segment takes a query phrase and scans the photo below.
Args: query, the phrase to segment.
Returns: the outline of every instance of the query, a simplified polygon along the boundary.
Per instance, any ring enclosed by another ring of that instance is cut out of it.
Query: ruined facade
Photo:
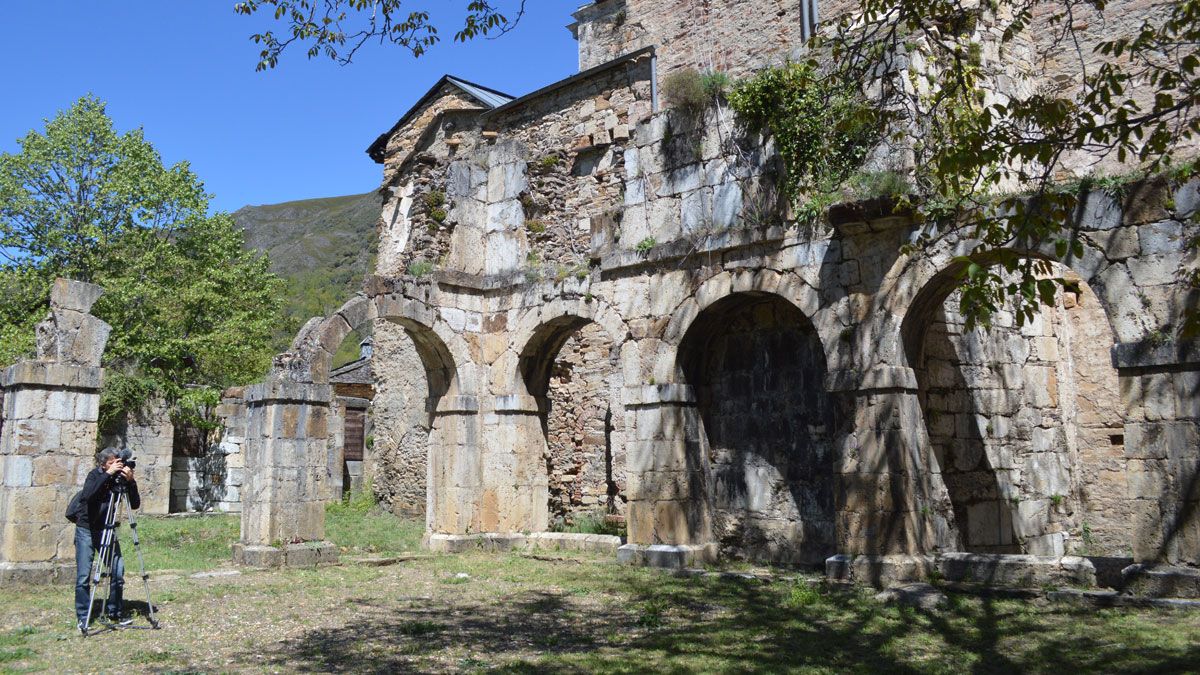
[[[376,448],[424,448],[429,539],[543,531],[575,509],[597,508],[627,520],[626,559],[710,560],[721,555],[804,565],[829,560],[831,572],[853,576],[890,565],[923,575],[934,564],[953,571],[972,554],[1031,554],[1052,561],[1059,573],[1087,578],[1085,554],[1188,565],[1200,564],[1200,347],[1171,333],[1192,295],[1177,273],[1194,265],[1200,181],[1144,180],[1120,196],[1097,191],[1084,195],[1071,224],[1084,249],[1055,269],[1070,282],[1057,301],[1020,327],[1003,308],[991,331],[967,330],[957,308],[956,278],[972,242],[948,237],[911,255],[900,251],[920,227],[881,200],[837,204],[817,226],[799,227],[778,204],[778,162],[769,139],[747,135],[723,105],[698,115],[663,109],[657,95],[666,73],[686,67],[746,73],[794,55],[804,22],[794,2],[604,0],[580,8],[573,30],[580,41],[580,74],[515,100],[461,80],[445,79],[369,149],[385,169],[377,274],[337,314],[306,326],[271,377],[318,394],[328,381],[330,356],[349,331],[372,320],[420,372],[376,352],[378,395],[406,401],[405,422],[376,431]],[[1003,57],[990,48],[995,24],[982,19],[974,28],[998,98],[1071,79],[1074,71],[1040,55],[1036,40]],[[890,142],[867,157],[883,169],[904,170],[905,142]],[[1125,23],[1157,10],[1154,3],[1126,2],[1108,6]],[[1032,244],[1019,255],[1054,258],[1054,252]],[[820,3],[824,18],[845,10],[839,3]]]

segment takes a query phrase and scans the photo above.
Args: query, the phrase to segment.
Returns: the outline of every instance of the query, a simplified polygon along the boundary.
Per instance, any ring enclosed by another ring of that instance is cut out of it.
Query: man
[[[102,542],[110,497],[118,479],[125,480],[130,509],[140,508],[140,498],[132,468],[125,466],[116,449],[106,448],[97,454],[97,467],[87,475],[83,488],[72,505],[76,524],[75,541],[77,574],[75,593],[75,606],[80,632],[85,631],[89,610],[89,580],[93,558]],[[124,564],[114,528],[110,589],[105,611],[110,620],[121,624]]]

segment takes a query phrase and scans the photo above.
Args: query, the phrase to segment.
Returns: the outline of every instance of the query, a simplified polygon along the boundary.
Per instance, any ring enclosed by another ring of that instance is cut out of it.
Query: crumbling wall
[[[164,514],[169,512],[172,475],[172,460],[175,429],[165,402],[160,400],[151,400],[141,410],[128,414],[118,427],[101,439],[101,447],[126,448],[133,452],[137,461],[136,472],[142,504],[141,511],[151,514]]]
[[[612,410],[614,370],[611,340],[597,324],[589,323],[568,337],[554,360],[548,387],[549,409],[546,418],[547,450],[551,521],[570,521],[582,514],[601,514],[623,515],[626,500],[623,425],[621,410]]]
[[[428,387],[422,362],[411,339],[400,325],[384,319],[374,321],[373,367],[376,380],[376,392],[370,412],[373,430],[365,455],[364,480],[370,484],[377,500],[399,515],[422,517],[426,509],[428,451],[430,415],[427,410]]]
[[[173,444],[173,462],[170,511],[175,512],[206,511],[235,512],[241,511],[241,490],[245,480],[244,451],[246,440],[247,410],[242,387],[234,387],[223,391],[220,403],[212,412],[219,428],[210,430],[186,426],[177,427]]]

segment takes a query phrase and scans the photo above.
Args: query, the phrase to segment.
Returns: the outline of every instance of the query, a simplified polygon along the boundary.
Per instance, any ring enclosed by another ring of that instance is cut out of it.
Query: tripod
[[[109,581],[105,585],[104,603],[107,607],[110,598],[112,577],[115,573],[113,568],[118,548],[116,533],[119,522],[119,512],[128,505],[127,484],[123,478],[118,477],[108,499],[105,521],[103,527],[100,545],[96,549],[89,578],[90,582],[88,613],[82,629],[84,637],[88,636],[98,587],[102,581]],[[138,536],[136,518],[131,507],[128,512],[132,537],[146,594],[148,612],[147,616],[153,630],[159,628],[150,594],[149,576],[146,570]],[[107,624],[111,630],[124,627],[117,623],[111,622]]]

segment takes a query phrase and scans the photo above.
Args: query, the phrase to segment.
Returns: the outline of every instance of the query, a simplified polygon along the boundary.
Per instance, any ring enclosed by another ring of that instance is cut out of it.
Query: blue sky
[[[255,73],[258,49],[247,37],[270,26],[269,14],[247,18],[233,13],[234,0],[39,0],[5,4],[5,38],[0,43],[4,95],[0,107],[0,151],[17,152],[17,139],[89,91],[108,103],[108,111],[121,131],[140,126],[168,164],[186,159],[205,183],[217,209],[231,211],[245,205],[366,192],[377,187],[382,170],[365,155],[365,148],[446,72],[513,94],[523,94],[577,72],[576,44],[565,27],[581,0],[529,0],[529,12],[516,30],[496,40],[478,39],[466,44],[452,42],[453,23],[441,24],[442,42],[419,60],[397,47],[366,46],[349,66],[341,67],[323,58],[308,60],[301,50],[285,54],[276,70]],[[451,17],[467,0],[410,0],[409,8],[426,7]]]

